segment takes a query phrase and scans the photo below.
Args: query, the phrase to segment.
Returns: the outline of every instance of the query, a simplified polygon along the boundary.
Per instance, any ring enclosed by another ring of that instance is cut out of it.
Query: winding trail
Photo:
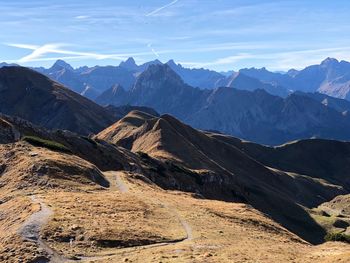
[[[130,247],[119,249],[114,253],[110,253],[106,255],[101,256],[89,257],[82,257],[78,262],[91,262],[99,260],[107,260],[111,260],[111,258],[119,255],[124,256],[129,253],[141,250],[150,249],[158,247],[170,246],[190,241],[193,239],[192,229],[186,220],[181,217],[177,210],[173,208],[167,204],[163,202],[158,202],[161,206],[168,209],[177,219],[182,226],[186,233],[186,237],[181,239],[164,242],[147,245],[143,245]],[[115,186],[110,189],[116,189],[123,193],[127,193],[129,190],[129,188],[120,177],[121,172],[117,172],[113,171],[114,172],[107,172],[109,176],[106,177],[110,178],[114,178],[115,182]],[[110,262],[112,261],[105,261]],[[72,262],[74,261],[69,261]]]
[[[43,257],[39,258],[34,262],[39,263],[43,263],[50,262],[57,263],[66,262],[66,259],[61,256],[54,250],[49,247],[46,243],[40,236],[40,231],[43,225],[44,225],[48,222],[49,218],[53,213],[51,209],[39,198],[34,195],[30,196],[32,203],[40,204],[40,210],[31,215],[22,226],[19,230],[19,233],[25,240],[37,243],[40,248],[47,253],[47,257]]]
[[[19,233],[25,240],[37,243],[42,250],[46,252],[47,256],[43,256],[34,261],[36,263],[45,263],[50,262],[54,263],[75,262],[89,262],[99,260],[108,260],[112,257],[123,255],[140,250],[149,249],[158,247],[169,246],[192,240],[193,236],[191,227],[180,215],[177,210],[165,203],[158,200],[157,201],[161,206],[169,210],[177,219],[185,231],[187,237],[179,239],[165,242],[130,247],[116,250],[116,252],[100,256],[90,257],[83,257],[78,260],[70,260],[57,253],[54,249],[50,248],[40,236],[41,229],[48,221],[53,212],[41,199],[34,195],[30,196],[32,203],[40,205],[40,210],[32,214],[25,222],[19,230]],[[113,178],[116,183],[111,185],[111,190],[116,190],[122,193],[128,193],[129,187],[125,184],[120,175],[121,172],[108,172],[109,178]]]
[[[192,240],[193,238],[192,232],[192,228],[190,226],[180,215],[177,211],[177,210],[171,207],[167,204],[162,202],[159,202],[161,206],[162,206],[168,209],[178,220],[183,227],[186,233],[186,237],[182,240],[175,242],[164,242],[166,243],[152,244],[154,245],[158,245],[163,244],[167,245],[168,244],[172,244],[185,241]],[[114,174],[115,178],[116,187],[118,188],[121,193],[127,193],[129,190],[128,186],[127,186],[121,178],[119,174],[123,172],[110,172]],[[153,245],[148,245],[151,246]],[[144,247],[146,246],[141,246]]]

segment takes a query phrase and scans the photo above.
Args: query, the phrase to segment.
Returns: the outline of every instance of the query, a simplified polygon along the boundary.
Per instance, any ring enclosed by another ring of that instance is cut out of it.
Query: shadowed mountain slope
[[[107,110],[82,96],[79,95],[44,76],[30,69],[21,67],[5,67],[0,69],[0,112],[6,114],[20,117],[28,120],[38,125],[48,128],[64,129],[83,134],[95,133],[110,125],[115,119]]]
[[[315,178],[323,179],[334,184],[340,185],[350,192],[350,180],[349,176],[350,162],[350,143],[338,141],[330,140],[314,139],[297,141],[289,143],[276,147],[269,147],[249,142],[245,142],[233,137],[217,134],[209,134],[210,136],[235,146],[243,151],[250,156],[267,166],[282,170],[306,175]]]

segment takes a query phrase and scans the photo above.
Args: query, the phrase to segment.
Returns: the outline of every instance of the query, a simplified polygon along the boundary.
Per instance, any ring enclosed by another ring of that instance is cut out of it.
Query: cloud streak
[[[176,0],[172,1],[172,2],[168,4],[158,8],[149,13],[148,12],[145,16],[147,17],[152,16],[158,13],[164,9],[165,9],[177,3],[180,0]]]
[[[6,46],[14,47],[33,51],[29,54],[17,60],[18,63],[26,63],[36,61],[47,61],[59,59],[92,59],[101,60],[105,59],[124,60],[131,56],[138,56],[155,54],[159,56],[152,47],[152,52],[147,52],[119,54],[103,54],[91,52],[85,52],[75,51],[64,49],[64,47],[70,45],[57,43],[49,44],[41,45],[43,46],[24,44],[14,43],[6,44]],[[67,55],[63,57],[59,58],[46,57],[51,54]]]

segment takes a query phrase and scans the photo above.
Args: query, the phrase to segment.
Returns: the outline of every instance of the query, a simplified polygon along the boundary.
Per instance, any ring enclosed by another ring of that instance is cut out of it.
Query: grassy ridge
[[[69,149],[65,146],[64,145],[57,142],[44,139],[34,136],[25,136],[21,139],[35,146],[41,147],[45,147],[46,148],[54,151],[58,151],[67,153],[71,153],[70,149]]]

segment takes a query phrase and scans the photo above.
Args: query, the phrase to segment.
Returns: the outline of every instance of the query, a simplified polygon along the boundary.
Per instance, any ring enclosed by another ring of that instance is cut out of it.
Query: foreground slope
[[[44,76],[32,70],[21,67],[4,67],[0,69],[0,112],[6,114],[20,117],[47,128],[65,129],[83,134],[96,133],[113,123],[114,117],[106,110],[100,106],[68,89]]]

